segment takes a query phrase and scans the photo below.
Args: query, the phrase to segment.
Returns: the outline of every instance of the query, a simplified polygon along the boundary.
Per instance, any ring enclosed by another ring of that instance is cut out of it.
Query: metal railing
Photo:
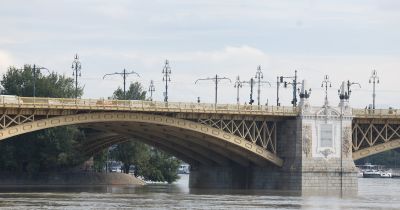
[[[202,103],[167,102],[136,100],[117,100],[95,99],[54,98],[48,98],[8,96],[2,95],[0,98],[0,107],[37,108],[64,109],[89,110],[119,110],[123,111],[128,110],[134,111],[173,112],[183,112],[206,113],[219,113],[242,114],[278,115],[279,116],[296,116],[298,112],[297,108],[291,107],[284,107],[257,105],[216,104]]]

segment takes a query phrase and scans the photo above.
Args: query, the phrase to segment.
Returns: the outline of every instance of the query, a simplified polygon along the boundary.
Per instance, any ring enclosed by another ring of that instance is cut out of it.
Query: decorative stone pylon
[[[300,112],[298,119],[298,132],[302,132],[299,137],[301,148],[301,188],[303,193],[317,194],[323,192],[330,194],[354,194],[357,190],[357,174],[354,163],[352,159],[351,142],[352,111],[348,102],[348,95],[344,81],[339,91],[340,100],[339,107],[335,107],[329,106],[326,98],[323,107],[312,107],[308,101],[310,95],[306,88],[306,83],[304,80],[300,95],[301,100],[299,108]]]

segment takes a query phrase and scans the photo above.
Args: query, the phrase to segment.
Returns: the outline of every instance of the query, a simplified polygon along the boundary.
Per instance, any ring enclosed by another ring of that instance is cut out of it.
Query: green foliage
[[[60,75],[52,71],[49,75],[45,75],[40,73],[47,70],[42,70],[40,71],[36,70],[36,89],[35,93],[36,97],[45,97],[66,98],[70,98],[75,96],[75,91],[74,80],[71,78],[65,77],[65,75]],[[4,94],[30,97],[33,96],[33,86],[34,80],[32,67],[26,64],[23,70],[19,70],[11,66],[3,77],[1,83],[5,90]],[[78,96],[80,96],[84,93],[82,87],[78,87]]]
[[[155,149],[153,149],[150,154],[150,158],[148,162],[145,162],[145,166],[139,165],[139,169],[140,173],[144,178],[148,180],[166,182],[171,183],[178,179],[177,171],[181,162],[177,159],[165,153]]]
[[[130,142],[125,142],[117,145],[116,148],[111,151],[111,156],[113,159],[121,161],[123,164],[123,172],[125,173],[129,173],[129,169],[131,165],[135,165],[137,169],[141,167],[144,163],[148,162],[149,158],[149,147],[142,143],[134,141],[128,141]],[[136,169],[135,171],[135,175],[138,175],[138,171]]]
[[[64,170],[73,167],[82,163],[88,157],[83,157],[82,153],[79,149],[84,138],[84,134],[74,126],[66,126],[43,130],[13,137],[1,143],[0,150],[0,170],[33,174],[39,172],[45,171]],[[37,71],[36,88],[36,97],[73,97],[75,94],[74,80],[55,73],[54,72],[46,76]],[[24,69],[20,70],[10,67],[2,79],[1,83],[5,89],[3,94],[23,96],[33,96],[33,72],[30,66],[26,65]],[[79,88],[78,94],[82,95],[83,89]]]
[[[126,99],[129,100],[145,100],[146,96],[146,91],[143,91],[143,88],[140,83],[136,82],[135,83],[131,83],[128,89],[127,91],[126,89]],[[125,99],[123,89],[122,90],[119,86],[118,89],[115,91],[114,92],[112,98],[114,99],[123,100]]]
[[[111,155],[115,160],[120,160],[123,164],[123,170],[125,173],[129,173],[129,169],[131,165],[135,165],[135,176],[143,176],[146,180],[157,181],[172,183],[178,179],[177,171],[181,162],[173,157],[163,152],[150,147],[142,143],[134,141],[130,141],[124,143],[118,144],[114,150],[112,150]],[[140,83],[136,82],[130,84],[129,88],[126,92],[126,99],[131,100],[145,100],[146,96],[146,93]],[[112,98],[121,100],[125,98],[122,88],[118,88],[113,94]]]
[[[107,150],[104,150],[97,153],[93,156],[93,167],[94,171],[99,172],[103,171],[103,168],[105,168],[107,159]]]

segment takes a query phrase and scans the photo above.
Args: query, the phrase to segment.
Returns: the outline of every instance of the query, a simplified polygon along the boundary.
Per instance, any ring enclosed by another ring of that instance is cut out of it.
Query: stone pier
[[[242,167],[238,166],[228,167],[197,167],[192,170],[190,176],[189,186],[193,188],[213,188],[267,190],[275,190],[295,192],[304,195],[330,194],[335,195],[349,195],[356,194],[358,189],[357,173],[352,156],[352,138],[351,134],[352,118],[352,111],[348,104],[345,97],[341,97],[341,101],[338,107],[333,107],[326,101],[323,107],[311,107],[308,101],[309,94],[306,90],[303,83],[303,88],[300,96],[301,100],[299,105],[300,113],[298,117],[294,119],[288,119],[278,123],[277,138],[278,149],[277,154],[285,161],[282,167],[273,166],[265,167]],[[341,94],[346,95],[344,87],[342,87]]]

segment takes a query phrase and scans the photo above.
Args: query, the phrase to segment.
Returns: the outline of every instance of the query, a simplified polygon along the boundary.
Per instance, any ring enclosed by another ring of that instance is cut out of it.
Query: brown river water
[[[385,179],[379,178],[375,179],[359,178],[359,188],[358,195],[343,198],[331,196],[301,196],[285,195],[281,193],[267,192],[269,193],[256,193],[245,191],[197,191],[189,190],[188,185],[188,175],[182,175],[180,180],[174,184],[151,184],[139,187],[127,186],[79,187],[20,187],[0,188],[0,209],[325,209],[400,209],[400,179]]]

